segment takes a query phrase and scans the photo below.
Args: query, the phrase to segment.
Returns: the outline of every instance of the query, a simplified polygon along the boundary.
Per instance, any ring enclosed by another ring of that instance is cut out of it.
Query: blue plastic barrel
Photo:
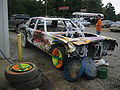
[[[84,57],[83,58],[83,62],[85,66],[84,69],[84,76],[86,79],[93,80],[97,75],[97,71],[94,61],[92,60],[93,59],[87,56],[86,56]]]
[[[67,80],[71,82],[73,82],[79,79],[83,74],[84,69],[84,65],[81,58],[79,57],[71,57],[73,58],[69,58],[68,62],[66,63],[64,67],[64,72],[63,70],[64,74],[64,78]]]

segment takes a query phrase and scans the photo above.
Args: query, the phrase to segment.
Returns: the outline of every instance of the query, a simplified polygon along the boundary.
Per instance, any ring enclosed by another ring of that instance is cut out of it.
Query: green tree
[[[116,21],[120,21],[120,13],[116,15],[115,19]]]
[[[105,19],[114,20],[115,18],[115,10],[114,5],[113,7],[111,3],[109,3],[104,7],[104,11]]]
[[[25,9],[19,1],[20,0],[8,0],[8,14],[10,18],[11,14],[16,14],[16,13],[20,14],[25,13]]]
[[[31,16],[44,16],[45,14],[45,7],[42,3],[41,1],[31,0],[8,0],[8,6],[9,16],[10,18],[11,14],[24,14],[22,13],[27,14],[29,14]]]
[[[102,11],[103,7],[102,9],[103,3],[102,5],[102,0],[47,0],[47,11],[47,15],[50,16],[58,16],[69,17],[71,16],[73,12],[78,12],[76,11],[80,12],[80,9],[85,9],[89,10],[86,12],[102,13],[103,9]],[[41,0],[38,1],[34,0],[8,0],[9,10],[9,17],[11,14],[18,13],[22,13],[29,14],[31,16],[45,16],[46,14],[46,4],[42,4]],[[64,6],[68,6],[69,8],[69,10],[59,10],[59,7],[63,7]],[[104,8],[104,12],[106,12],[106,8]],[[45,1],[46,1],[46,0],[43,0]]]
[[[42,10],[44,10],[44,5],[40,2],[42,1],[30,0],[19,0],[19,2],[21,2],[23,7],[25,8],[25,12],[31,16],[43,16],[45,14],[42,12],[46,12]]]
[[[100,13],[102,13],[102,9],[103,3],[102,5],[102,0],[81,0],[83,1],[82,6],[82,8],[84,8],[88,10],[87,12]]]

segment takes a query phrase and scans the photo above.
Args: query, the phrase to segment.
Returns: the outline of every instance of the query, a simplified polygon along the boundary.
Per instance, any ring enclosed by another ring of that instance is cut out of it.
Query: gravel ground
[[[76,82],[71,82],[73,83],[66,81],[63,77],[63,72],[55,69],[52,65],[51,61],[51,57],[42,51],[37,48],[33,46],[30,46],[30,48],[23,48],[23,61],[30,61],[36,64],[43,73],[44,74],[50,79],[52,86],[52,90],[120,90],[120,49],[118,46],[112,54],[114,55],[104,57],[104,59],[105,59],[109,62],[110,66],[108,68],[108,78],[103,80],[101,79],[96,78],[95,80],[87,80],[83,78],[82,78]],[[11,60],[18,61],[17,52],[17,37],[15,32],[10,32],[10,46]],[[118,44],[120,45],[120,32],[110,32],[109,29],[103,29],[102,34],[103,35],[111,37],[117,39]],[[48,85],[47,81],[43,81],[43,83],[40,90],[47,90],[48,86]],[[93,26],[89,27],[87,27],[86,30],[87,31],[95,33],[95,27]]]

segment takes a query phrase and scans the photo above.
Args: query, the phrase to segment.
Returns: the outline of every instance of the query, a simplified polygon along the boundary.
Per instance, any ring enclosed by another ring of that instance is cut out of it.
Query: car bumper
[[[115,27],[111,27],[110,30],[115,31],[120,31],[120,28]]]

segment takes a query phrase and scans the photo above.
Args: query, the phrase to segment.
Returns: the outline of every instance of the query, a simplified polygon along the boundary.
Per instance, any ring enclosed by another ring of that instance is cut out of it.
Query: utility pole
[[[47,5],[48,1],[46,0],[45,0],[46,4],[46,17],[47,15]]]
[[[45,15],[47,16],[48,4],[47,6],[48,2],[47,0],[41,0],[42,4],[46,5],[45,6]]]

